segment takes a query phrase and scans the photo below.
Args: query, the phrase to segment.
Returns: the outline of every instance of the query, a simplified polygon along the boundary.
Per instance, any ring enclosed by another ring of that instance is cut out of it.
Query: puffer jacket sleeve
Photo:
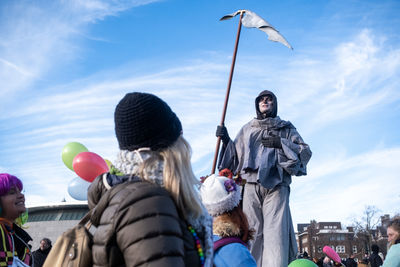
[[[109,206],[118,205],[117,211],[113,217],[113,227],[116,234],[116,242],[123,255],[126,266],[184,266],[184,246],[182,230],[179,222],[180,218],[174,202],[168,192],[164,189],[158,186],[145,182],[127,184],[126,190],[121,191],[110,201]]]

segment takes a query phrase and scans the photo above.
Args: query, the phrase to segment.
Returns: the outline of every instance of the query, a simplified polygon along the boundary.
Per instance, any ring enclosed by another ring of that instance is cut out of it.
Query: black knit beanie
[[[182,132],[182,126],[180,120],[165,102],[156,96],[151,94],[135,92],[126,94],[124,98],[120,101],[116,107],[114,115],[115,125],[115,130],[120,149],[132,151],[144,147],[149,147],[154,150],[165,148],[175,142]]]

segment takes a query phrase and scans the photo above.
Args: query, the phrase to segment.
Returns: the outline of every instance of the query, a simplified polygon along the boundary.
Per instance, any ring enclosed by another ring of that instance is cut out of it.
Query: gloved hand
[[[282,148],[281,142],[281,138],[277,136],[273,136],[275,137],[265,137],[261,139],[261,141],[264,147],[275,148]]]
[[[228,134],[227,128],[224,126],[222,126],[218,125],[216,131],[216,137],[221,137],[222,142],[225,144],[227,144],[230,140],[230,138]]]

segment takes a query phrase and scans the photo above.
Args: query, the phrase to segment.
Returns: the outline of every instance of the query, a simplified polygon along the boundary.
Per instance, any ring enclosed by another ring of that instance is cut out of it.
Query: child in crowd
[[[23,186],[22,182],[15,176],[5,173],[0,173],[0,254],[0,266],[31,266],[32,260],[29,247],[27,243],[32,240],[28,233],[26,232],[15,223],[17,219],[26,211],[24,194],[21,193]]]
[[[226,170],[220,172],[231,177],[212,175],[204,179],[200,191],[201,197],[204,204],[209,213],[213,216],[214,250],[214,265],[217,267],[228,267],[241,266],[245,267],[256,266],[256,262],[247,247],[248,242],[252,237],[253,231],[249,229],[247,218],[239,206],[241,198],[239,187],[232,177],[232,173]]]

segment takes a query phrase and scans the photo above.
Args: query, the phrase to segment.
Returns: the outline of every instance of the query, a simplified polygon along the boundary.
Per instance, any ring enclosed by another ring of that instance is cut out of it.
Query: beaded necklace
[[[198,253],[200,258],[201,266],[203,267],[204,265],[205,260],[204,255],[200,242],[199,238],[196,232],[192,226],[190,225],[188,225],[188,228],[191,233],[193,236],[195,240]]]

